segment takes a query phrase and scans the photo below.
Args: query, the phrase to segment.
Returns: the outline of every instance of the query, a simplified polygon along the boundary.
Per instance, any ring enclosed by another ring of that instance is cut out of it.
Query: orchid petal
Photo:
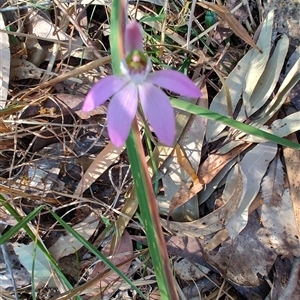
[[[121,91],[117,93],[113,96],[108,109],[107,119],[108,125],[108,130],[109,136],[114,145],[118,147],[122,145],[126,140],[128,136],[131,127],[132,121],[136,113],[138,104],[138,94],[137,87],[132,84],[127,84]]]
[[[124,41],[125,47],[125,52],[126,56],[134,50],[137,50],[142,51],[143,49],[143,43],[142,28],[140,24],[135,20],[133,20],[126,26],[125,33]]]
[[[124,77],[112,75],[111,75],[102,79],[94,85],[87,95],[85,99],[83,104],[82,111],[87,112],[92,110],[101,105],[112,96],[119,91],[127,84],[128,80]]]
[[[174,112],[169,100],[165,93],[155,86],[150,83],[145,82],[143,85],[139,86],[139,95],[142,106],[144,113],[150,124],[157,136],[160,141],[169,146],[173,145],[175,133],[175,121]]]
[[[158,86],[171,91],[180,95],[186,96],[188,97],[197,98],[201,97],[201,92],[197,86],[186,76],[178,71],[170,70],[163,70],[153,73],[149,74],[147,81],[152,83]]]

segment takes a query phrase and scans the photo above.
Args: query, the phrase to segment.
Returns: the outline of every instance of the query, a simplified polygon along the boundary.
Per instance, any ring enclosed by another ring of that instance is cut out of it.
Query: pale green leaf
[[[49,286],[55,286],[53,281],[48,279],[52,278],[52,273],[51,269],[50,264],[47,258],[40,248],[33,242],[27,245],[18,243],[14,243],[13,245],[15,253],[19,256],[19,259],[21,263],[32,276],[33,274],[33,261],[34,263],[34,281],[36,287],[41,283],[43,287],[47,282]]]
[[[65,235],[61,235],[57,241],[48,249],[50,253],[55,260],[59,260],[60,258],[68,255],[73,254],[83,246],[81,242],[68,231]],[[73,226],[73,229],[77,231],[84,239],[88,240],[96,229],[99,223],[99,217],[93,212],[85,218],[82,222]]]

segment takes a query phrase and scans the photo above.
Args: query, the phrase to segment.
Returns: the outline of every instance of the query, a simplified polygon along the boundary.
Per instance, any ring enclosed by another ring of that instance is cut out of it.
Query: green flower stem
[[[169,259],[163,234],[161,227],[157,205],[153,189],[148,172],[144,151],[142,145],[138,128],[137,121],[134,120],[130,134],[126,142],[127,150],[132,171],[135,186],[136,194],[138,198],[139,206],[147,238],[149,250],[152,260],[161,297],[162,300],[177,300],[178,298],[174,278],[170,266]],[[110,38],[112,61],[113,70],[114,74],[120,74],[120,63],[124,56],[124,30],[127,18],[127,0],[113,0],[112,4],[111,19],[111,33]]]
[[[111,22],[110,27],[111,31],[110,38],[112,61],[113,72],[115,75],[120,74],[120,67],[121,61],[124,57],[125,50],[124,49],[124,37],[125,27],[127,19],[127,0],[114,0],[112,4],[111,15]]]
[[[161,299],[170,299],[174,300],[178,299],[174,278],[170,266],[169,259],[164,237],[160,223],[159,213],[155,196],[149,175],[145,156],[136,119],[135,119],[133,123],[131,132],[126,142],[128,156],[130,163],[140,210],[143,223],[147,238],[149,250],[153,263],[157,281],[160,291]]]

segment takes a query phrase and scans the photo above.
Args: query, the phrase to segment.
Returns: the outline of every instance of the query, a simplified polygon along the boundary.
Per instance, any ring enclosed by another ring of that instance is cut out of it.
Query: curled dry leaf
[[[290,70],[284,79],[279,89],[276,94],[270,102],[267,102],[267,105],[260,111],[258,116],[256,116],[259,121],[259,124],[264,124],[273,117],[273,116],[282,106],[292,88],[299,82],[300,78],[300,57]],[[255,123],[257,122],[256,120]]]
[[[271,49],[271,38],[272,34],[274,13],[270,12],[267,16],[263,26],[263,29],[261,33],[257,44],[263,49],[263,54],[253,50],[251,50],[251,59],[249,67],[248,65],[248,70],[245,81],[245,85],[243,88],[243,103],[245,106],[247,112],[251,110],[251,106],[249,103],[253,92],[259,79],[264,71],[269,58],[269,54]]]
[[[260,184],[270,162],[274,157],[277,151],[277,147],[274,143],[267,143],[259,144],[246,154],[240,164],[243,184],[238,184],[229,188],[231,197],[223,206],[204,217],[195,221],[186,223],[161,221],[165,227],[177,233],[177,235],[186,235],[196,237],[198,237],[216,232],[220,230],[226,226],[230,236],[233,238],[237,236],[242,229],[246,226],[248,218],[248,211],[249,207],[257,195],[260,189]],[[238,181],[238,177],[234,177]],[[242,195],[238,194],[242,191]],[[190,190],[192,191],[194,187]]]
[[[254,88],[253,92],[251,96],[247,101],[248,104],[247,115],[250,116],[259,110],[266,102],[269,98],[278,82],[279,77],[282,70],[285,59],[289,46],[289,41],[286,35],[283,35],[277,43],[273,53],[271,57],[267,63],[264,70],[256,84]],[[253,75],[257,77],[257,70],[253,68]],[[241,113],[245,111],[242,109]],[[267,57],[264,58],[267,59]]]

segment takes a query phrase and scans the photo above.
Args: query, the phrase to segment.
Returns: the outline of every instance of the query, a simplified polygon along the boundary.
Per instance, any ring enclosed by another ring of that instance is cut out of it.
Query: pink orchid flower
[[[199,89],[188,77],[177,71],[169,70],[163,70],[155,72],[150,72],[152,68],[151,61],[142,52],[143,44],[142,29],[140,24],[134,20],[127,25],[125,30],[124,45],[126,58],[121,63],[121,67],[122,75],[110,75],[102,79],[94,85],[87,95],[83,104],[82,111],[90,111],[103,104],[107,99],[112,98],[108,108],[107,119],[109,136],[114,145],[121,146],[126,140],[129,134],[132,122],[137,112],[139,100],[143,112],[150,125],[160,141],[169,146],[173,143],[175,135],[175,121],[174,112],[168,97],[159,87],[166,89],[178,94],[193,98],[198,98],[202,95]]]

